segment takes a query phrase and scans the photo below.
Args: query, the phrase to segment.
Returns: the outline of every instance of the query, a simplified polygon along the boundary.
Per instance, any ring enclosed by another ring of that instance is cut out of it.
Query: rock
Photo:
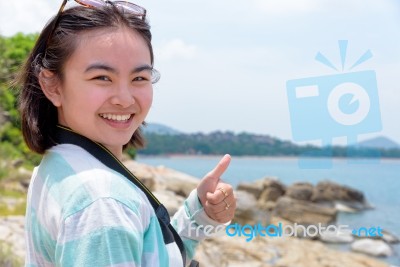
[[[194,188],[196,188],[200,180],[194,177],[162,166],[154,167],[147,165],[132,160],[128,160],[123,162],[126,167],[152,191],[159,191],[166,190],[175,192],[178,195],[182,196],[186,198]]]
[[[267,212],[272,213],[274,210],[276,206],[276,202],[272,201],[263,202],[259,201],[257,202],[258,208],[259,206],[261,210],[265,210]]]
[[[285,186],[281,183],[276,178],[270,177],[267,177],[257,180],[252,183],[241,183],[237,186],[237,190],[244,191],[249,193],[253,195],[259,202],[276,201],[279,197],[283,195],[285,191]]]
[[[28,179],[24,179],[19,181],[22,187],[23,189],[24,187],[25,192],[27,192],[29,187],[30,181],[30,176]]]
[[[267,188],[275,188],[284,193],[286,189],[285,185],[284,185],[275,177],[266,177],[255,181],[255,183],[261,185],[264,191]]]
[[[387,231],[384,230],[382,231],[383,235],[382,240],[383,240],[387,243],[391,244],[395,244],[400,243],[400,241],[398,237],[392,234]]]
[[[25,255],[25,243],[24,230],[25,216],[9,216],[5,217],[0,217],[0,242],[3,242],[9,249],[10,253],[14,255],[8,255],[12,258],[17,262],[23,262]]]
[[[163,191],[157,191],[152,193],[157,197],[157,198],[167,209],[170,216],[171,217],[176,213],[178,209],[182,206],[185,199],[181,196],[176,195],[174,192],[165,190]]]
[[[14,168],[18,168],[22,166],[24,162],[22,159],[16,159],[18,160],[14,160],[12,163],[12,164]]]
[[[237,186],[237,190],[240,191],[246,192],[254,197],[254,199],[258,200],[263,190],[263,188],[258,185],[254,183],[241,183]]]
[[[262,192],[259,198],[259,202],[262,203],[269,201],[275,201],[280,197],[285,194],[285,186],[275,178],[272,178],[268,177],[261,180],[256,181],[257,184],[262,188]]]
[[[155,172],[154,174],[153,168],[144,164],[142,164],[132,160],[128,160],[123,162],[124,165],[151,191],[161,190],[160,189],[161,185],[159,183],[156,179]]]
[[[381,229],[380,231],[382,235],[381,237],[376,230],[376,233],[375,231],[376,236],[368,236],[368,238],[378,240],[382,240],[389,244],[396,244],[400,242],[399,238],[387,231]]]
[[[276,246],[281,257],[276,260],[274,267],[388,267],[387,263],[360,254],[337,251],[329,248],[320,242],[306,239],[286,238],[288,239],[276,238],[269,241],[270,245],[274,245]]]
[[[370,207],[366,201],[363,193],[360,191],[346,186],[340,185],[330,181],[324,181],[318,183],[314,188],[314,190],[311,199],[314,202],[328,202],[333,203],[336,201],[340,201],[350,207],[358,210],[365,209]]]
[[[265,222],[269,220],[267,212],[257,208],[257,201],[253,195],[245,191],[238,190],[234,192],[237,202],[237,207],[235,213],[234,221],[243,225],[246,224],[255,224],[259,222]]]
[[[278,199],[275,211],[276,215],[295,223],[308,225],[311,224],[315,225],[319,223],[326,225],[331,223],[335,221],[337,213],[334,208],[327,207],[311,202],[291,199],[291,198],[285,196]]]
[[[220,237],[202,241],[196,251],[195,258],[200,261],[200,266],[215,267],[225,266],[256,267],[389,267],[386,263],[361,254],[338,251],[329,248],[320,242],[294,238],[279,238],[257,237],[247,243],[244,236],[238,237],[221,236]]]
[[[299,200],[303,200],[307,201],[310,200],[313,194],[313,192],[314,188],[312,184],[308,183],[296,183],[292,185],[288,187],[288,188],[285,195],[291,198]]]
[[[277,188],[273,187],[269,187],[262,191],[258,201],[260,203],[264,203],[270,201],[275,201],[284,194],[284,192]]]
[[[320,240],[326,243],[350,243],[354,241],[354,238],[350,232],[342,231],[338,231],[323,231],[319,237]]]
[[[160,166],[155,169],[159,178],[163,181],[165,185],[165,189],[172,191],[181,196],[185,198],[188,197],[192,190],[196,188],[200,181],[200,180],[194,177],[184,173],[170,169]]]
[[[233,237],[225,236],[202,241],[196,251],[195,259],[199,261],[201,266],[213,267],[228,266],[236,266],[241,267],[245,266],[258,267],[273,267],[268,262],[277,257],[277,251],[265,246],[261,243],[257,241],[246,242],[244,237],[239,237],[237,236]]]
[[[16,192],[23,193],[25,194],[27,191],[25,187],[19,181],[15,179],[7,179],[1,183],[0,187],[6,191],[12,191]]]
[[[5,267],[23,266],[23,258],[20,258],[16,256],[13,252],[10,244],[3,242],[0,239],[0,266]]]
[[[4,240],[8,239],[11,234],[11,231],[9,227],[4,225],[0,225],[0,240]]]
[[[343,203],[339,202],[335,202],[334,206],[336,210],[340,212],[351,213],[355,213],[359,210],[357,210]]]
[[[373,240],[368,238],[364,238],[354,242],[351,246],[351,250],[359,252],[366,254],[378,257],[379,256],[390,256],[392,255],[392,251],[391,247],[381,240]]]

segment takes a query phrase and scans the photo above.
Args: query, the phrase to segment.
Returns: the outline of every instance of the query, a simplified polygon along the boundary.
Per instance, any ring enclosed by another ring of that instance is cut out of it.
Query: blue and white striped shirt
[[[180,251],[176,243],[165,245],[159,223],[153,209],[146,196],[139,188],[122,175],[110,169],[80,147],[68,144],[62,144],[49,149],[44,156],[41,163],[34,171],[29,188],[26,218],[26,236],[27,250],[25,266],[118,266],[179,267],[183,265]],[[198,199],[196,190],[193,190],[182,206],[173,217],[171,223],[180,235],[184,243],[187,254],[187,264],[193,257],[195,249],[199,241],[204,238],[204,233],[197,237],[189,225],[221,225],[207,216]]]

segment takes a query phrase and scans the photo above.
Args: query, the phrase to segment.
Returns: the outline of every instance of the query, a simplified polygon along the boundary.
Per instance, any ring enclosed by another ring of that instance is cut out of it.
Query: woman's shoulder
[[[123,176],[117,172],[109,168],[99,161],[86,151],[78,146],[66,144],[62,144],[54,147],[47,152],[42,161],[38,169],[38,174],[44,182],[50,194],[57,196],[57,201],[63,208],[63,217],[69,216],[74,213],[87,207],[100,200],[105,199],[118,203],[135,212],[142,213],[151,213],[152,208],[143,192],[136,186]]]

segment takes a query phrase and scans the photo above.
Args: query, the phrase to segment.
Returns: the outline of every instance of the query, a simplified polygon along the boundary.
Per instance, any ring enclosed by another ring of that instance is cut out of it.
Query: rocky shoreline
[[[377,235],[379,229],[375,229],[375,236],[365,237],[359,237],[357,233],[346,231],[333,235],[326,231],[324,235],[319,233],[311,236],[306,236],[304,229],[308,227],[334,225],[338,212],[357,212],[371,208],[363,193],[355,189],[327,181],[321,182],[314,186],[308,183],[298,183],[288,186],[273,178],[266,178],[250,183],[243,183],[238,185],[235,191],[238,207],[232,224],[259,226],[274,225],[263,232],[264,236],[257,235],[249,242],[245,240],[249,238],[249,228],[240,236],[229,236],[225,234],[211,238],[201,243],[196,251],[195,258],[201,262],[201,266],[214,267],[212,266],[292,267],[390,267],[378,257],[386,257],[393,253],[392,246],[400,241],[388,232],[383,231],[381,236]],[[197,186],[199,179],[186,174],[160,166],[153,167],[130,160],[125,160],[124,164],[149,187],[166,207],[171,215],[177,210],[191,190]],[[25,255],[23,225],[25,220],[23,216],[0,217],[0,264],[7,266],[20,266]],[[275,237],[276,231],[278,225],[282,227],[299,226],[295,231],[297,237]],[[329,244],[349,244],[352,251],[339,251],[329,247]],[[19,183],[26,189],[26,180]]]

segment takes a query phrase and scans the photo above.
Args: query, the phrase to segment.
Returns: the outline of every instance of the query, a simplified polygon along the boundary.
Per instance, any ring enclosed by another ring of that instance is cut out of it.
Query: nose
[[[120,84],[114,88],[113,94],[111,98],[111,102],[113,105],[117,105],[123,108],[129,107],[135,103],[135,97],[134,99],[133,89],[128,86],[130,85],[124,84]]]

